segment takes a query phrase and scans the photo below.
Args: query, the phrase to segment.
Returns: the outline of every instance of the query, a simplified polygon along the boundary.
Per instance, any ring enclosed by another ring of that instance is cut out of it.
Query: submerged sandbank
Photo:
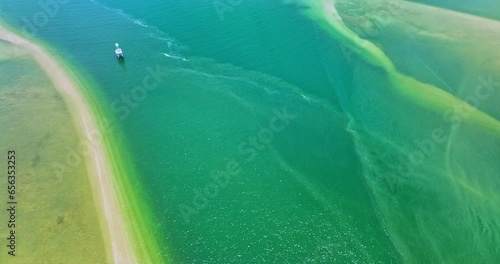
[[[500,123],[493,93],[485,95],[477,92],[483,87],[480,76],[495,80],[496,53],[478,52],[495,45],[494,33],[498,22],[403,1],[390,1],[391,6],[385,1],[343,1],[342,10],[335,5],[339,1],[326,0],[313,3],[302,1],[308,16],[316,21],[336,40],[340,42],[354,59],[348,61],[355,72],[351,86],[343,92],[349,95],[345,109],[352,117],[353,136],[365,167],[365,176],[382,223],[403,261],[411,263],[436,262],[468,263],[475,262],[491,263],[498,255],[498,204],[497,193],[499,182],[496,175],[500,133]],[[463,107],[465,114],[459,113],[461,125],[450,124],[445,116],[458,106]],[[417,77],[426,75],[410,74],[403,69],[411,69],[415,73],[431,73],[439,81],[432,83]],[[417,63],[421,58],[430,61],[441,61],[439,65],[432,65],[438,72]],[[415,48],[429,47],[428,52],[418,54],[409,48],[404,50],[405,45]],[[434,139],[431,134],[436,131],[443,132],[444,140]],[[380,25],[390,25],[391,34],[379,29]],[[443,72],[449,74],[450,85],[443,81]],[[457,71],[457,60],[463,65],[464,72]],[[421,148],[424,141],[432,148]],[[368,24],[370,15],[377,18]],[[473,82],[465,82],[469,78],[474,78]],[[376,9],[368,4],[378,4]],[[491,87],[498,86],[492,81]]]
[[[469,123],[481,127],[489,133],[500,138],[500,121],[459,98],[433,85],[422,82],[399,71],[395,66],[390,58],[385,54],[383,50],[370,41],[362,38],[355,32],[345,25],[335,6],[336,2],[333,0],[325,0],[312,3],[303,3],[311,8],[307,11],[309,16],[319,22],[332,36],[340,41],[354,53],[358,55],[373,66],[381,69],[388,74],[389,79],[393,85],[391,87],[393,91],[426,109],[443,114],[455,105],[461,105],[465,111],[471,113],[463,120]]]

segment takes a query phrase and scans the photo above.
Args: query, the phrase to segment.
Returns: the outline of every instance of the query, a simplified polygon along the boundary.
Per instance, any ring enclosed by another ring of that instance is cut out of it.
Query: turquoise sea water
[[[36,26],[37,12],[43,9],[35,4],[0,0],[0,15],[13,26],[23,27],[61,52],[61,56],[77,65],[96,82],[97,103],[106,107],[119,121],[114,132],[122,135],[137,170],[139,183],[147,192],[138,193],[153,212],[154,226],[149,226],[163,251],[157,253],[177,263],[469,263],[474,259],[493,264],[500,255],[498,158],[500,142],[493,125],[465,117],[459,128],[454,128],[453,117],[440,109],[453,109],[454,105],[436,106],[432,99],[407,90],[410,85],[392,80],[384,70],[370,62],[374,48],[357,54],[342,37],[334,37],[305,2],[241,1],[231,7],[227,1],[190,1],[182,0],[137,2],[103,0],[60,3],[46,21]],[[482,55],[471,55],[472,36],[494,46],[498,44],[498,31],[485,29],[480,25],[461,28],[453,22],[460,19],[442,10],[451,25],[425,24],[418,17],[419,12],[442,12],[412,5],[390,8],[390,16],[381,12],[375,1],[338,1],[338,10],[346,25],[384,51],[401,73],[443,90],[462,100],[474,93],[479,77],[496,78],[498,52]],[[493,118],[499,118],[498,93],[493,93],[475,106]],[[125,63],[117,63],[113,53],[115,42],[119,42],[125,53]],[[145,79],[158,85],[152,90],[139,89]],[[25,17],[34,24],[27,27]]]

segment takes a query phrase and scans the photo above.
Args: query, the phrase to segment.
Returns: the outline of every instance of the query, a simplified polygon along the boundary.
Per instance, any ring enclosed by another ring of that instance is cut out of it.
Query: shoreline
[[[82,141],[89,142],[90,150],[92,154],[86,159],[93,195],[98,206],[96,209],[101,216],[99,220],[104,230],[103,238],[108,247],[108,259],[115,263],[138,263],[134,250],[130,235],[127,231],[127,227],[124,212],[121,208],[119,202],[119,194],[113,181],[113,171],[107,163],[109,159],[106,154],[106,147],[104,142],[101,142],[92,135],[96,131],[100,131],[92,112],[80,90],[71,77],[57,61],[42,47],[14,33],[2,25],[0,25],[0,40],[6,41],[26,50],[50,80],[56,89],[64,99],[76,125],[76,129]]]

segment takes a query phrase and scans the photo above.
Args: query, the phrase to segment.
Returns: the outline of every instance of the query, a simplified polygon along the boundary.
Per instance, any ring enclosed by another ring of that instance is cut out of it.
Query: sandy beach
[[[109,245],[108,255],[112,255],[107,259],[112,259],[113,263],[137,263],[137,259],[134,253],[129,234],[127,232],[127,227],[119,204],[117,191],[113,183],[113,174],[108,165],[105,147],[102,142],[100,142],[92,135],[99,129],[88,105],[85,101],[82,94],[77,86],[64,70],[62,66],[55,60],[41,47],[11,32],[0,25],[0,39],[14,44],[21,48],[25,49],[39,65],[64,99],[72,114],[82,141],[89,142],[90,152],[89,158],[86,160],[95,198],[98,204],[98,210],[103,217],[99,221],[103,227],[104,232],[103,236]]]

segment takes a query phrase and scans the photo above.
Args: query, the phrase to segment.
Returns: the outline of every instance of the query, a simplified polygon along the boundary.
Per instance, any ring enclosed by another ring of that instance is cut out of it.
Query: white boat
[[[119,59],[124,59],[124,57],[122,49],[120,48],[118,43],[115,43],[116,49],[115,48],[115,53],[118,59],[121,60]]]

